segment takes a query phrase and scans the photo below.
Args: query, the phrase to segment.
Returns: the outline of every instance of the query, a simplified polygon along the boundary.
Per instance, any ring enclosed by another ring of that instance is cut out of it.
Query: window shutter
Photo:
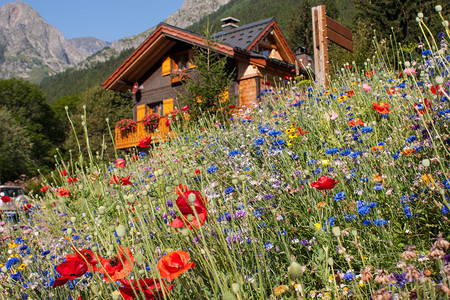
[[[141,121],[145,115],[146,113],[146,105],[144,104],[145,105],[141,105],[137,106],[137,121]]]
[[[165,99],[167,100],[163,100],[163,114],[165,115],[170,112],[173,111],[173,99]]]
[[[171,61],[170,57],[168,57],[163,61],[162,66],[162,76],[165,76],[170,74],[171,72]]]

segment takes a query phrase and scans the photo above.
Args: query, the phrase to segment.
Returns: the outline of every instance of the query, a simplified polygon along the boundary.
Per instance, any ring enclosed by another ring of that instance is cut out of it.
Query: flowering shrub
[[[137,127],[137,123],[134,120],[130,119],[125,119],[118,121],[116,124],[116,128],[118,128],[122,133],[126,135],[127,134],[135,131]]]
[[[158,128],[160,118],[158,114],[154,113],[148,113],[150,114],[146,114],[142,120],[142,121],[146,128],[147,129],[151,132],[152,132]]]

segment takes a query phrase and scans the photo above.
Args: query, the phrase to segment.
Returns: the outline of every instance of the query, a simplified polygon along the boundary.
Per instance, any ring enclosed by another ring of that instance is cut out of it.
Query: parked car
[[[13,216],[17,216],[24,204],[27,200],[24,190],[21,186],[14,186],[0,185],[0,208],[1,214],[9,217]]]

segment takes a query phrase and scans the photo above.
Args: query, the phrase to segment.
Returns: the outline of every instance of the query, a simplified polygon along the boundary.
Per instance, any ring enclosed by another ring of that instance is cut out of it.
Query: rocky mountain
[[[93,38],[80,38],[67,41],[59,30],[45,22],[38,12],[32,9],[29,5],[22,2],[16,2],[14,3],[8,3],[0,7],[0,78],[19,77],[29,79],[34,81],[45,76],[65,70],[67,67],[74,66],[86,59],[87,57],[109,45],[110,44],[99,39]]]
[[[85,37],[66,40],[58,29],[50,25],[34,10],[27,4],[19,1],[12,3],[7,3],[0,7],[0,78],[18,77],[27,79],[33,82],[40,82],[43,78],[65,70],[69,68],[82,69],[90,67],[99,62],[103,62],[119,55],[123,50],[135,48],[147,38],[156,27],[153,27],[139,34],[116,41],[108,42],[92,37]],[[180,9],[168,17],[164,22],[184,28],[196,22],[205,16],[215,11],[221,6],[231,1],[229,0],[185,0]]]

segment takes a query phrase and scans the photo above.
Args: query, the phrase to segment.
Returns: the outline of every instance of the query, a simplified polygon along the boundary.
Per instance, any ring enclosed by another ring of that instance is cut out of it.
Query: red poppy
[[[351,97],[351,96],[355,95],[355,94],[354,90],[351,90],[347,92],[347,97]]]
[[[366,72],[366,76],[368,77],[371,77],[374,73],[374,71],[372,70],[370,70]]]
[[[69,196],[70,194],[70,190],[64,188],[60,188],[59,190],[58,188],[58,194],[61,196]]]
[[[189,106],[187,105],[185,106],[183,106],[181,110],[183,111],[187,111],[189,108]]]
[[[196,170],[194,170],[195,175],[198,175],[202,172],[198,169]]]
[[[45,192],[51,187],[48,186],[44,186],[43,187],[42,186],[40,190],[41,192]]]
[[[386,91],[389,95],[394,94],[396,93],[397,89],[396,87],[393,87],[386,89]]]
[[[11,199],[10,197],[5,195],[6,196],[2,196],[1,199],[4,203],[7,203],[12,200]]]
[[[308,131],[302,131],[302,130],[299,126],[298,128],[297,126],[298,134],[302,136],[307,134],[308,133],[310,132]]]
[[[315,188],[319,190],[325,190],[332,189],[338,182],[338,181],[326,176],[321,176],[317,182],[312,182],[310,185]]]
[[[389,107],[393,107],[391,105],[381,102],[380,104],[374,103],[373,104],[372,108],[379,112],[381,114],[389,114],[390,112]]]
[[[139,159],[138,155],[135,155],[131,157],[131,159],[133,162],[138,160]]]
[[[264,83],[264,85],[269,86],[271,86],[271,83],[267,81]]]
[[[124,279],[132,270],[132,266],[134,263],[134,259],[132,255],[131,250],[127,248],[123,249],[120,245],[118,256],[112,259],[108,259],[104,258],[100,260],[101,267],[98,268],[98,271],[104,274],[103,279],[110,283],[110,277],[114,283],[116,280]]]
[[[157,267],[160,271],[160,276],[163,278],[168,278],[169,282],[188,270],[189,269],[195,267],[195,262],[190,262],[189,264],[190,256],[188,252],[182,251],[174,251],[169,253],[163,257],[158,261]]]
[[[285,80],[292,80],[293,77],[291,76],[286,75],[284,76]]]
[[[65,170],[63,170],[61,173],[62,176],[65,176],[69,173]]]
[[[151,137],[144,137],[139,140],[139,144],[138,146],[142,148],[146,148],[150,146],[151,141]]]
[[[56,270],[62,277],[56,278],[54,283],[53,288],[64,285],[67,281],[72,280],[85,274],[89,270],[87,263],[82,260],[78,259],[72,259],[57,265]]]
[[[28,211],[32,206],[32,205],[28,203],[28,204],[22,207],[23,212],[24,211]]]
[[[162,294],[166,294],[173,288],[173,284],[168,287],[164,281],[158,281],[158,279],[146,278],[137,281],[125,279],[119,281],[123,284],[123,287],[118,287],[124,300],[129,300],[139,298],[143,295],[145,300],[164,299],[164,295]]]
[[[75,182],[77,181],[77,177],[73,177],[72,179],[72,177],[68,177],[67,180],[68,183]]]
[[[204,223],[206,219],[207,215],[206,202],[206,197],[203,197],[199,192],[195,191],[186,191],[176,199],[176,204],[182,215],[173,220],[170,225],[171,227],[180,228],[185,225],[191,230],[193,226],[197,227],[201,227]],[[193,204],[188,203],[189,199],[189,195],[195,195],[195,200]],[[192,205],[195,209],[195,214],[192,208]]]
[[[176,187],[175,188],[174,193],[180,196],[182,196],[184,192],[190,191],[190,189],[186,186],[182,184],[180,184]]]
[[[348,123],[352,126],[358,126],[356,125],[364,126],[364,122],[360,119],[356,120],[357,121],[353,120]]]
[[[131,181],[129,180],[130,178],[130,176],[124,177],[122,178],[116,175],[112,175],[114,176],[110,179],[110,184],[121,184],[123,186],[129,185],[133,185]]]
[[[441,95],[444,93],[442,92],[444,91],[440,90],[440,86],[439,85],[435,85],[430,88],[430,89],[433,94],[436,95],[438,94]]]
[[[231,109],[233,109],[237,106],[233,105],[229,105],[230,110]]]
[[[126,166],[126,161],[123,159],[120,158],[118,159],[114,162],[116,167],[121,168],[125,168]]]
[[[72,249],[73,249],[75,253],[74,255],[70,254],[66,254],[66,260],[74,260],[76,259],[81,260],[87,263],[88,264],[89,272],[98,272],[98,269],[96,265],[100,262],[92,251],[88,249],[83,249],[79,250],[75,249],[72,245]],[[98,257],[101,261],[102,257],[99,256]]]

